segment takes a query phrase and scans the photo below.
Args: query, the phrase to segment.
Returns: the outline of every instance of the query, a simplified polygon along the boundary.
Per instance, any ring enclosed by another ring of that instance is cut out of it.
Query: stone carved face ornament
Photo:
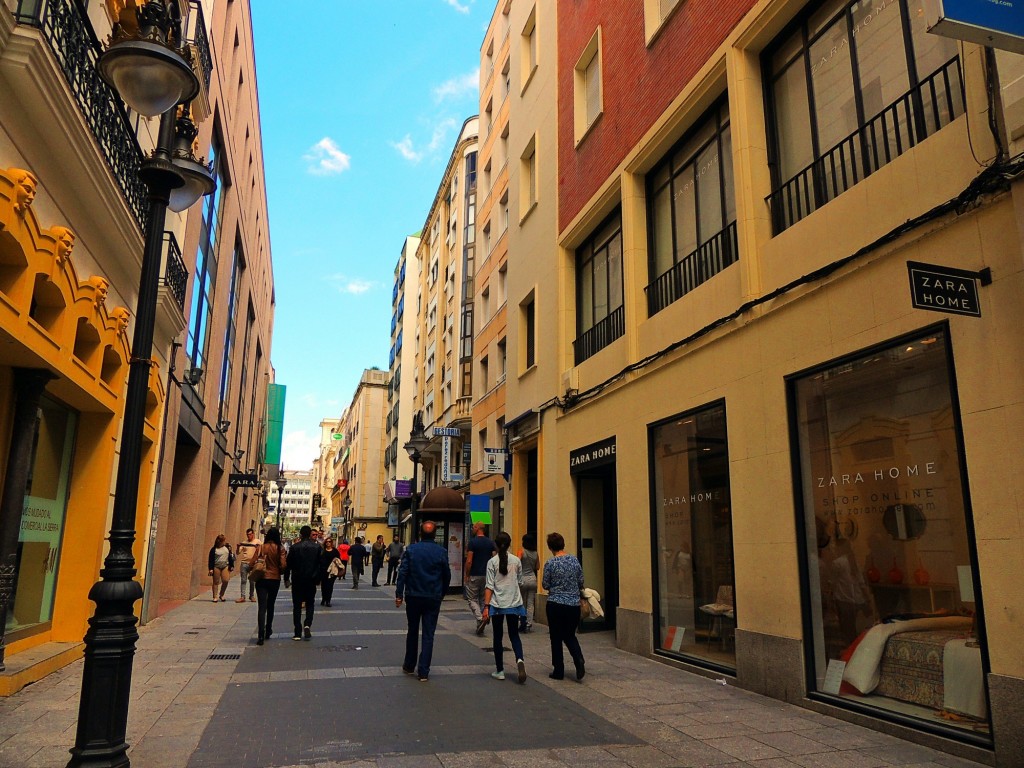
[[[24,215],[34,200],[36,194],[37,180],[33,174],[23,169],[11,169],[15,185],[15,203],[14,208],[19,214]]]
[[[109,289],[109,282],[104,278],[95,275],[89,278],[89,284],[95,288],[95,304],[97,308],[103,305],[107,296]]]
[[[70,259],[72,251],[74,247],[76,237],[73,231],[63,226],[53,226],[50,230],[56,240],[56,246],[55,248],[57,263],[62,266]]]
[[[128,327],[130,318],[130,313],[128,309],[124,307],[117,307],[110,313],[112,318],[115,320],[118,333],[125,333]]]

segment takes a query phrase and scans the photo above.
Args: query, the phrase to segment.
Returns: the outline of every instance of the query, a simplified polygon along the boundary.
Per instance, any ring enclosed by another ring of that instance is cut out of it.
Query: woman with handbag
[[[335,583],[341,573],[340,568],[341,560],[339,550],[335,547],[331,536],[324,539],[324,549],[321,561],[320,583],[321,587],[321,600],[320,605],[330,607]]]
[[[229,579],[234,566],[234,556],[230,545],[226,541],[226,535],[220,534],[216,538],[214,543],[208,555],[208,564],[209,574],[212,579],[211,585],[212,593],[212,603],[223,602]]]
[[[565,552],[565,539],[560,533],[552,533],[547,536],[547,545],[553,555],[545,563],[542,581],[543,588],[548,591],[546,614],[548,620],[553,670],[548,676],[559,681],[564,678],[564,667],[563,644],[568,649],[575,666],[577,681],[582,680],[585,674],[584,658],[576,633],[581,617],[581,606],[583,602],[584,577],[582,567],[576,557]]]
[[[258,607],[257,618],[257,645],[263,645],[265,640],[271,638],[275,604],[281,581],[281,575],[287,564],[286,554],[281,544],[280,531],[276,528],[271,528],[267,533],[263,544],[256,556],[250,571],[250,578],[255,581]]]

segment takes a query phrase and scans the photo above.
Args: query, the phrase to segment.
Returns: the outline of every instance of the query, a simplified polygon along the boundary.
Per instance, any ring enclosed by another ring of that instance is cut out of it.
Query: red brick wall
[[[684,0],[649,50],[645,45],[643,0],[558,0],[558,86],[559,230],[563,230],[642,136],[723,41],[727,34],[753,4],[753,0]],[[603,96],[604,112],[578,149],[574,145],[574,66],[598,26],[602,27]]]

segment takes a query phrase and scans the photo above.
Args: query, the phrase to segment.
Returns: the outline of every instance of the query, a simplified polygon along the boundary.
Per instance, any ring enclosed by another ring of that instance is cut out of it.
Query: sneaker
[[[501,681],[505,680],[505,675],[504,671],[497,671],[492,673],[491,672],[491,677],[497,680],[501,680]]]
[[[409,668],[402,666],[402,670],[405,674],[410,675],[416,674],[416,670],[413,668]]]
[[[304,632],[304,639],[307,640],[311,640],[312,636],[310,627],[306,626],[308,627],[304,627],[303,634]]]
[[[427,682],[428,680],[428,676],[426,675],[419,675],[417,679],[421,682]]]
[[[517,661],[517,669],[518,675],[517,679],[519,684],[525,683],[527,676],[524,660],[519,658]]]
[[[293,641],[298,641],[302,640],[302,639],[301,635],[296,635],[292,637]]]
[[[578,681],[581,681],[585,675],[585,663],[583,659],[581,659],[575,663],[576,677]]]

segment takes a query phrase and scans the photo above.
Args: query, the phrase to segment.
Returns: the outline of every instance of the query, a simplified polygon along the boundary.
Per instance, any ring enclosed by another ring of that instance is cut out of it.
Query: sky
[[[280,3],[251,0],[276,302],[271,357],[278,383],[287,387],[282,456],[285,469],[308,470],[319,451],[320,420],[339,417],[351,400],[364,369],[388,367],[392,286],[395,268],[406,237],[421,230],[464,120],[478,112],[480,46],[494,7],[494,0],[332,0],[283,12]]]

